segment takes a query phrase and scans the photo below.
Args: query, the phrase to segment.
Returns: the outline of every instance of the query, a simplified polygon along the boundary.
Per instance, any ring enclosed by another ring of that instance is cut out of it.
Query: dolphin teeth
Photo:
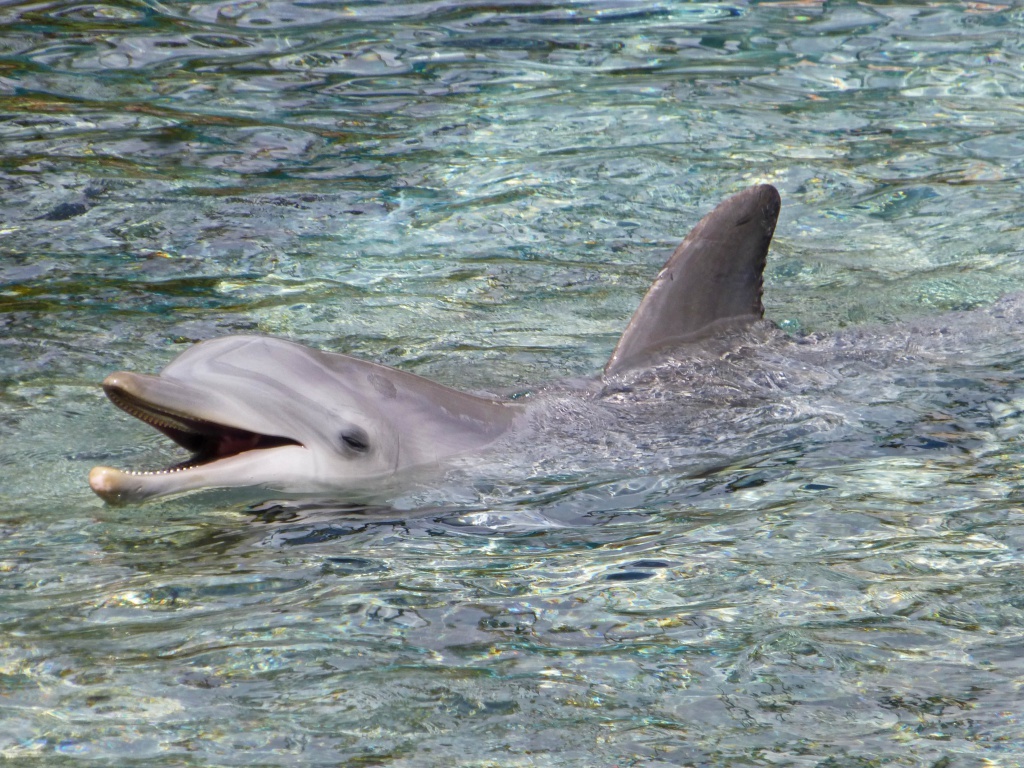
[[[107,393],[113,404],[130,415],[158,429],[169,429],[193,435],[199,435],[203,432],[195,427],[197,422],[176,418],[174,414],[165,411],[142,407],[133,399],[113,390]]]
[[[151,476],[166,475],[186,471],[201,465],[197,463],[189,463],[188,465],[180,466],[176,466],[171,468],[160,470],[121,470],[126,474],[136,476]]]

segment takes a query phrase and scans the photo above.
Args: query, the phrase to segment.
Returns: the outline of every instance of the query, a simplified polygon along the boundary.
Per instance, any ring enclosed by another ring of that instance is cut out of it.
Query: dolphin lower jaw
[[[286,445],[281,447],[247,451],[204,463],[146,472],[124,470],[103,466],[93,468],[89,476],[89,483],[92,490],[105,501],[111,504],[135,503],[156,497],[168,496],[204,488],[233,488],[262,487],[286,491],[294,487],[301,488],[309,460],[309,450],[297,445]]]

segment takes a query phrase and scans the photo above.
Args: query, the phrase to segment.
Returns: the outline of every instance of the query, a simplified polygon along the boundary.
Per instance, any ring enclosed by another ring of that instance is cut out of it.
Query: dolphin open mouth
[[[125,412],[154,427],[193,455],[187,460],[160,470],[139,471],[125,470],[127,474],[157,474],[181,471],[204,465],[248,451],[292,445],[301,446],[299,442],[291,438],[257,433],[173,412],[133,395],[115,383],[104,382],[104,391],[112,403]]]
[[[173,406],[154,402],[148,395],[154,388],[146,383],[159,379],[128,373],[114,373],[104,381],[103,388],[110,401],[123,411],[157,429],[191,454],[188,459],[164,468],[149,470],[122,470],[102,466],[94,468],[90,474],[90,487],[107,502],[118,503],[142,500],[149,497],[201,487],[202,481],[196,474],[206,475],[220,467],[259,456],[269,449],[288,447],[304,447],[298,440],[278,435],[270,435],[212,421],[189,412],[188,402],[176,396]]]

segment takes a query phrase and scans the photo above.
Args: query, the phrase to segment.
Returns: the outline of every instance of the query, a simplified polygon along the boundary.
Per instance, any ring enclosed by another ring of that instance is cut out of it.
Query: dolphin
[[[345,355],[317,350],[284,340],[261,336],[230,336],[198,343],[175,358],[158,376],[117,371],[103,381],[104,392],[116,407],[156,428],[193,455],[187,460],[169,468],[147,471],[121,470],[105,466],[93,467],[88,480],[93,491],[110,504],[130,503],[201,489],[255,488],[287,493],[371,493],[398,482],[409,473],[443,467],[447,459],[479,451],[495,444],[525,420],[526,404],[464,393],[409,373]],[[703,218],[673,253],[645,295],[604,369],[605,380],[653,361],[664,351],[763,318],[763,271],[781,205],[778,190],[766,183],[735,194]]]

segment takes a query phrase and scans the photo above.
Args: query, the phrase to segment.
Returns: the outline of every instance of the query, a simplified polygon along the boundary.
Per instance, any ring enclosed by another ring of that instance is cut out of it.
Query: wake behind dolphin
[[[287,493],[364,493],[386,487],[413,471],[443,467],[446,460],[487,448],[512,431],[523,419],[528,406],[463,393],[412,374],[345,355],[314,350],[285,340],[256,336],[231,336],[199,343],[176,358],[157,376],[120,372],[109,375],[102,386],[114,406],[151,425],[193,454],[189,461],[158,471],[134,471],[95,466],[88,477],[92,490],[109,503],[127,503],[200,489],[259,488]],[[761,184],[729,197],[702,219],[670,257],[638,307],[603,371],[607,378],[644,365],[669,349],[762,318],[762,275],[781,204],[776,188]]]

